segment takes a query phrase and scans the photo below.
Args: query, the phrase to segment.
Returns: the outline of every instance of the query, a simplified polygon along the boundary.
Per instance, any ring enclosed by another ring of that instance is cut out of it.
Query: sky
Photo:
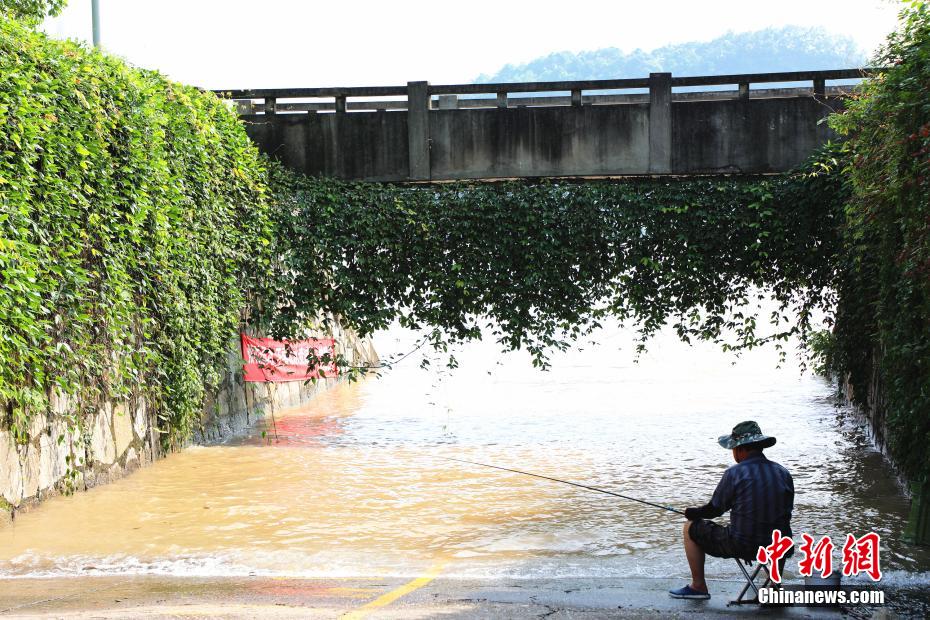
[[[615,46],[626,52],[639,48],[647,51],[667,44],[710,40],[729,31],[740,32],[790,25],[822,28],[853,38],[867,53],[875,49],[894,28],[900,3],[892,0],[739,0],[629,1],[471,0],[467,2],[356,0],[352,2],[281,0],[100,0],[102,42],[106,50],[138,66],[159,70],[175,80],[210,89],[392,85],[425,79],[435,84],[472,82],[481,73],[493,74],[507,63],[522,63],[558,50],[581,51]],[[48,20],[43,29],[54,37],[91,40],[91,0],[71,0],[61,16]]]

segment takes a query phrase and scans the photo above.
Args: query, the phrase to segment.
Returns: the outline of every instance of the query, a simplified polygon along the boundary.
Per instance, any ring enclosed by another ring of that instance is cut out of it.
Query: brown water
[[[500,356],[492,344],[473,345],[459,354],[460,370],[451,373],[420,370],[414,357],[381,378],[342,385],[301,409],[277,413],[276,424],[224,445],[190,448],[111,485],[45,503],[0,530],[0,576],[106,574],[348,576],[415,575],[440,562],[447,576],[683,576],[687,573],[680,548],[681,517],[642,505],[522,476],[449,462],[440,457],[454,457],[519,468],[602,487],[680,508],[705,502],[732,457],[714,441],[742,419],[754,419],[779,440],[768,456],[792,470],[797,490],[794,530],[842,540],[846,533],[880,532],[886,582],[913,586],[930,582],[930,554],[899,542],[908,507],[886,462],[872,447],[850,412],[834,407],[830,386],[790,365],[779,370],[772,350],[754,353],[737,362],[712,347],[689,347],[662,336],[638,365],[632,362],[630,334],[615,328],[599,335],[600,344],[555,357],[552,372],[535,372],[524,355]],[[405,333],[399,340],[384,334],[376,343],[381,354],[406,350],[412,339]],[[711,559],[708,569],[730,575],[734,567]]]

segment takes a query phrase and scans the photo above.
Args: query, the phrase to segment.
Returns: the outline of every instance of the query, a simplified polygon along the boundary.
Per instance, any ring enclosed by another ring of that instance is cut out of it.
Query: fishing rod
[[[618,497],[640,503],[684,516],[684,512],[673,508],[599,488],[542,475],[483,463],[447,457],[436,457],[441,459],[474,465],[506,471],[548,480],[573,486]],[[751,586],[758,599],[758,588],[739,558],[734,558],[738,566],[746,579],[748,583],[747,588]]]
[[[529,472],[471,461],[447,457],[438,457],[440,459],[464,463],[511,472],[552,481],[577,487],[618,497],[650,506],[677,514],[684,515],[684,512],[670,507],[599,488]]]

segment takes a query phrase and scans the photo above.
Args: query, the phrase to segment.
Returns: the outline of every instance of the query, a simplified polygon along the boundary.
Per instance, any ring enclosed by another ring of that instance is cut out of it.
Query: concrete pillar
[[[330,124],[331,129],[329,149],[331,161],[331,175],[337,178],[348,178],[346,162],[348,156],[343,147],[343,135],[345,131],[345,127],[348,120],[345,113],[346,103],[345,97],[336,96],[334,99],[334,113],[331,117],[326,119]]]
[[[825,96],[825,80],[821,78],[813,80],[813,94],[816,96]]]
[[[496,104],[498,108],[508,108],[508,92],[498,92],[496,95]]]
[[[649,79],[649,174],[671,174],[672,134],[671,99],[671,73],[651,73]]]
[[[571,91],[571,105],[574,107],[580,107],[582,104],[582,91],[579,89],[575,89]]]
[[[750,97],[750,87],[749,83],[739,83],[739,99],[744,100],[748,100]]]
[[[408,128],[409,171],[408,176],[410,180],[430,180],[431,173],[430,166],[429,94],[429,84],[425,80],[415,82],[408,82],[407,88],[408,104],[407,116]]]
[[[264,104],[264,113],[267,115],[274,115],[276,112],[276,97],[266,97]]]

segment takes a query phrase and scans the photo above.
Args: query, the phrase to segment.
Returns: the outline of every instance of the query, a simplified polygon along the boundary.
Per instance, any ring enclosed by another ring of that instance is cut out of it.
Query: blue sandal
[[[708,592],[701,592],[690,587],[690,584],[675,590],[670,590],[669,593],[672,598],[683,599],[687,599],[706,600],[712,598]]]

